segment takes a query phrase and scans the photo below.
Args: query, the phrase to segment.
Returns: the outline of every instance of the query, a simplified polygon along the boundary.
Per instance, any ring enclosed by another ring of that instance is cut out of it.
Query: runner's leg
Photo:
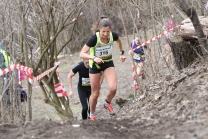
[[[84,87],[80,86],[78,86],[78,92],[80,100],[82,107],[82,117],[83,121],[85,119],[87,119],[88,106],[87,97],[87,91]]]
[[[116,94],[117,86],[117,77],[116,72],[114,67],[110,67],[104,70],[104,76],[107,82],[108,86],[108,90],[107,94],[106,99],[108,102],[112,102],[111,101],[115,95]]]
[[[98,96],[99,98],[100,90],[100,81],[101,75],[100,73],[92,74],[90,72],[89,77],[90,75],[91,90],[91,94],[89,104],[90,102],[90,113],[93,114],[94,114],[96,108],[97,102]]]

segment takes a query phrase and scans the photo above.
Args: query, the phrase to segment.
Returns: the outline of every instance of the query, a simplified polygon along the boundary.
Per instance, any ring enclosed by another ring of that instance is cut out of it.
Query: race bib
[[[138,60],[142,59],[141,58],[140,54],[135,53],[134,52],[133,59]]]
[[[110,44],[109,46],[97,47],[95,50],[95,56],[100,57],[104,57],[112,55],[112,47]]]
[[[82,78],[82,86],[90,86],[90,79],[88,78]]]

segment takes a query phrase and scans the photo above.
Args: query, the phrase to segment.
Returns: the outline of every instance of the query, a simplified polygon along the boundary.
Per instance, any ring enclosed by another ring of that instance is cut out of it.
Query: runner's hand
[[[125,61],[126,57],[125,55],[120,55],[120,59],[123,63]]]
[[[134,52],[132,50],[129,50],[128,54],[130,55]]]
[[[94,63],[95,62],[98,64],[104,63],[104,61],[100,58],[99,57],[95,57],[94,59]]]
[[[72,99],[74,95],[74,92],[72,91],[70,91],[69,95]]]

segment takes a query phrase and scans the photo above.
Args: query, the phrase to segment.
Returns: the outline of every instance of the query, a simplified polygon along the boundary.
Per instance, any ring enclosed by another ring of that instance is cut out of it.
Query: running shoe
[[[137,91],[139,88],[138,84],[135,84],[134,87]]]
[[[95,121],[96,120],[96,116],[90,116],[90,120]]]
[[[111,102],[109,105],[108,103],[108,107],[104,102],[104,108],[108,110],[110,115],[113,116],[115,115],[115,113],[112,107],[112,106]]]
[[[165,68],[167,68],[167,63],[165,62],[163,66]]]
[[[141,76],[142,76],[142,79],[145,79],[145,74],[143,72]]]

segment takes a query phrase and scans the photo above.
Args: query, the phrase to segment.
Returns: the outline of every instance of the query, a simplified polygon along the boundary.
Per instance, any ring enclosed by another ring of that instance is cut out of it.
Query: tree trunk
[[[199,43],[197,39],[193,39],[189,41],[176,42],[178,43],[174,42],[171,42],[169,43],[171,47],[173,55],[175,60],[176,66],[178,69],[179,70],[180,70],[187,67],[189,64],[193,63],[193,61],[199,56],[197,55],[202,55],[202,53],[200,47],[198,47],[199,45]]]
[[[30,67],[29,63],[28,54],[28,46],[26,42],[27,38],[26,27],[26,20],[25,18],[26,12],[24,11],[25,7],[24,8],[23,3],[26,3],[26,1],[22,2],[22,0],[19,1],[20,6],[21,18],[21,33],[23,38],[22,41],[24,42],[22,42],[24,50],[25,54],[24,52],[25,58],[25,65],[28,67]],[[32,87],[31,82],[30,84],[28,80],[27,83],[28,95],[27,103],[28,101],[28,111],[29,115],[28,115],[29,117],[28,118],[30,122],[32,119],[32,102],[31,104],[32,98]]]

